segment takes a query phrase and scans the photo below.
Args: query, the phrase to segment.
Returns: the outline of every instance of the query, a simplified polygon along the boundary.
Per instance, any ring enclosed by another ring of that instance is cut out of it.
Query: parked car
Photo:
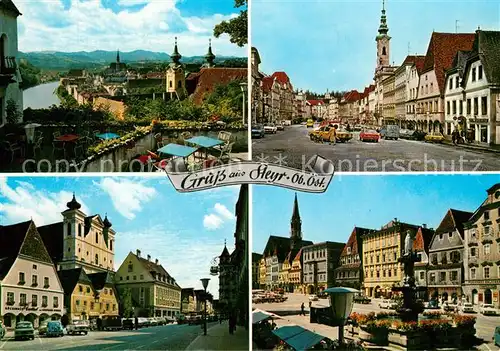
[[[385,127],[384,125],[380,131],[380,135],[382,139],[383,138],[387,140],[391,139],[396,140],[399,138],[399,134],[400,130],[399,126],[395,125],[386,125]]]
[[[177,324],[185,324],[187,321],[186,316],[183,314],[178,314],[176,318]]]
[[[359,136],[360,141],[364,142],[367,141],[379,142],[380,136],[375,130],[371,129],[366,129],[361,132]]]
[[[14,335],[14,339],[16,340],[29,339],[34,340],[34,330],[33,325],[31,322],[27,321],[22,321],[18,323],[17,323],[15,328]]]
[[[84,320],[73,320],[66,328],[68,334],[70,335],[79,334],[83,334],[87,335],[90,329],[90,325],[88,321]]]
[[[471,313],[475,312],[474,309],[474,308],[472,303],[464,302],[460,307],[460,311],[463,313]]]
[[[131,330],[135,329],[135,322],[134,318],[123,318],[122,321],[122,326],[124,330]]]
[[[442,133],[440,132],[431,132],[424,137],[424,140],[427,142],[433,142],[442,143],[444,140],[445,139]]]
[[[138,317],[138,327],[140,328],[149,326],[149,322],[148,318],[142,317]]]
[[[500,327],[496,327],[495,330],[493,339],[495,347],[496,346],[500,346]]]
[[[50,320],[45,320],[41,322],[38,328],[38,334],[41,335],[45,335],[47,331],[47,325],[49,321]]]
[[[315,127],[314,126],[314,121],[312,119],[308,119],[306,123],[306,127],[309,128]]]
[[[344,143],[352,139],[353,135],[352,133],[343,128],[338,128],[336,131],[336,140],[341,143]]]
[[[267,134],[275,134],[277,133],[277,129],[276,125],[272,123],[269,123],[264,125],[264,132]]]
[[[260,124],[255,124],[257,125],[252,125],[251,133],[251,137],[254,138],[262,138],[265,136],[264,127]]]
[[[452,312],[456,310],[457,309],[457,305],[446,302],[442,305],[443,312]]]
[[[312,301],[318,301],[318,296],[314,294],[310,294],[312,295],[309,295],[309,300]]]
[[[489,304],[482,304],[479,309],[479,312],[484,315],[497,315],[497,311],[494,306],[495,305]]]
[[[354,297],[354,303],[368,304],[371,303],[371,299],[365,296],[361,295],[358,295]]]
[[[379,303],[379,308],[384,309],[396,309],[397,305],[397,303],[395,301],[391,300],[383,300],[383,301]]]
[[[425,136],[428,134],[425,131],[417,130],[412,134],[411,139],[412,140],[421,141],[425,140]]]
[[[6,331],[1,321],[0,322],[0,340],[2,340],[5,335]]]
[[[278,123],[276,126],[278,131],[283,131],[284,129],[284,124],[282,123]]]
[[[121,330],[122,328],[122,321],[120,317],[118,316],[107,316],[102,319],[102,329],[106,331],[109,330]]]
[[[60,321],[49,321],[47,325],[47,329],[46,336],[49,337],[60,337],[64,336],[64,329]]]
[[[400,129],[399,137],[402,139],[406,139],[410,140],[411,139],[414,132],[414,131],[406,129]]]

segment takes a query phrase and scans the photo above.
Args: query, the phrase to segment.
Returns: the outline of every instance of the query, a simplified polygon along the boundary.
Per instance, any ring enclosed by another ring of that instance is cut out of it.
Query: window
[[[470,115],[471,113],[471,99],[469,99],[471,98],[467,99],[467,115]]]
[[[483,77],[483,68],[481,64],[479,67],[478,65],[478,80],[481,80]]]
[[[133,277],[133,280],[137,280],[137,276],[135,274]]]
[[[447,101],[447,113],[449,116],[450,112],[450,101]]]
[[[431,260],[432,264],[436,265],[438,262],[437,254],[432,254],[431,256]]]
[[[442,282],[446,280],[446,272],[440,272],[440,282]]]
[[[393,260],[396,261],[397,259],[397,254],[395,253],[393,253]]]
[[[120,277],[120,281],[123,281],[123,277],[121,275]]]
[[[474,115],[478,115],[479,101],[478,97],[475,97],[474,100],[474,108],[473,106],[474,111]]]
[[[456,114],[457,112],[456,101],[455,99],[452,103],[452,108],[453,114]]]
[[[38,286],[37,277],[37,275],[32,275],[32,286],[34,287]]]
[[[379,263],[380,259],[380,257],[378,254],[376,257],[376,263]]]
[[[459,78],[460,77],[456,76],[455,81],[455,88],[458,88],[459,86]]]
[[[21,293],[20,296],[20,304],[21,306],[25,306],[26,304],[27,295],[25,293]]]
[[[32,268],[34,269],[32,270],[37,270],[37,265],[35,264],[33,264]]]
[[[32,295],[32,307],[36,307],[38,304],[38,296],[36,295]]]
[[[386,55],[386,48],[385,45],[382,49],[382,55]]]
[[[484,214],[484,220],[487,221],[488,221],[490,217],[489,215],[489,211],[485,211]]]
[[[111,240],[110,243],[110,249],[112,252],[113,248],[113,240]]]
[[[108,312],[110,308],[110,304],[108,302],[106,305],[106,309]]]
[[[379,278],[380,277],[380,273],[378,270],[376,273],[376,277]]]
[[[91,302],[90,305],[90,309],[93,310],[94,310],[94,302]]]
[[[471,279],[475,279],[476,277],[476,270],[475,268],[471,268],[470,273],[471,273],[470,276],[471,274]]]
[[[169,82],[169,87],[172,88],[173,86],[171,79]]]
[[[389,269],[388,272],[388,277],[391,277],[392,273],[391,269]]]
[[[487,103],[487,98],[488,97],[484,96],[482,97],[481,98],[481,114],[483,115],[487,115],[488,110]]]
[[[484,278],[486,279],[490,278],[490,268],[488,267],[484,267]]]
[[[490,233],[490,226],[485,226],[484,229],[484,233],[485,235],[489,235]]]
[[[476,255],[476,247],[475,249],[474,247],[470,249],[470,255],[471,257],[475,257]]]
[[[435,273],[431,273],[430,276],[430,282],[433,283],[435,282]]]
[[[433,91],[433,83],[430,83],[430,93],[434,92]]]
[[[87,287],[86,290],[87,293],[90,293],[91,291],[90,287]]]
[[[71,236],[71,231],[72,233],[71,228],[71,224],[69,221],[67,224],[67,235],[70,236]]]
[[[178,82],[178,88],[182,88],[182,82],[180,79]]]
[[[459,100],[458,103],[459,110],[459,114],[462,115],[463,113],[463,102]]]
[[[96,265],[100,263],[99,262],[98,254],[95,254],[95,263]]]
[[[18,284],[25,284],[25,273],[23,272],[19,272],[19,280]]]
[[[453,89],[453,80],[450,78],[449,84],[449,88],[450,90]]]
[[[97,245],[99,242],[99,234],[96,230],[95,235],[95,241]]]
[[[420,280],[424,280],[424,275],[426,274],[422,271],[420,272],[419,273],[419,278]]]
[[[128,268],[128,272],[133,272],[133,265],[130,263],[129,262]]]
[[[76,306],[79,306],[80,304],[80,300],[76,300],[75,302]]]
[[[50,287],[49,277],[44,277],[44,288],[46,288]]]
[[[48,305],[48,297],[46,296],[42,296],[42,307],[47,307]]]
[[[83,302],[83,304],[86,308],[87,304],[87,301],[85,300]]]
[[[79,286],[79,292],[82,293],[83,292],[83,288],[80,284]]]
[[[81,238],[82,234],[82,226],[80,223],[78,226],[78,236],[80,236]]]
[[[56,296],[54,297],[53,298],[53,306],[54,308],[58,308],[58,297]]]
[[[472,68],[472,82],[475,82],[476,80],[476,68],[474,68],[476,67]]]
[[[14,297],[14,293],[12,292],[7,292],[7,305],[13,305],[15,302]]]
[[[484,244],[483,249],[484,255],[489,255],[491,251],[491,245],[489,244]]]
[[[140,280],[143,280],[144,278],[143,274],[140,275]]]
[[[450,273],[450,277],[451,281],[457,281],[458,279],[458,272],[456,271],[451,271]]]

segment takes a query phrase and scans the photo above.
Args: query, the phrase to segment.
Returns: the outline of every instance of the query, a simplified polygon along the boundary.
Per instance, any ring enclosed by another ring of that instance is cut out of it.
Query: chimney
[[[151,257],[148,253],[147,258],[147,260],[150,261]]]
[[[156,266],[157,265],[159,265],[159,261],[157,258],[155,261]]]
[[[138,248],[136,251],[136,256],[140,257],[141,256],[141,252]]]
[[[423,225],[422,223],[422,227],[425,229],[427,229],[427,224],[424,223]]]

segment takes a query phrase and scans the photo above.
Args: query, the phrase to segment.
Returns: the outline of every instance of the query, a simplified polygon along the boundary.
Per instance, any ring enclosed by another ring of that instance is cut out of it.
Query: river
[[[60,103],[59,99],[56,94],[54,94],[55,89],[59,86],[59,81],[55,81],[57,82],[52,82],[43,84],[27,89],[23,91],[23,101],[24,109],[29,108],[27,107],[34,109],[47,108],[54,104],[58,105]]]

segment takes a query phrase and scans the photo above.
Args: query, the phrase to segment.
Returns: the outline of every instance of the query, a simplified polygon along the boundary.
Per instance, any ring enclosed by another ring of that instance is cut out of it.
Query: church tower
[[[291,245],[290,249],[292,250],[295,249],[299,249],[302,241],[301,219],[300,217],[297,196],[295,192],[295,196],[292,216],[291,219],[291,224],[290,241]]]
[[[211,68],[215,66],[214,59],[215,61],[215,56],[212,51],[211,43],[211,39],[209,39],[209,45],[208,52],[205,56],[206,63],[202,66],[205,68]]]
[[[119,50],[117,50],[116,62],[119,66],[120,62],[120,59]]]
[[[180,100],[185,98],[187,94],[185,83],[185,75],[183,67],[180,62],[181,56],[178,50],[177,41],[177,36],[175,40],[174,52],[172,53],[171,58],[172,62],[168,66],[166,74],[166,89],[167,93],[170,93],[170,98],[175,100],[175,98]]]
[[[378,31],[379,34],[376,36],[377,50],[377,58],[376,71],[380,70],[384,67],[390,66],[390,40],[391,38],[388,34],[387,18],[385,12],[385,0],[383,0],[381,15],[380,25]]]

